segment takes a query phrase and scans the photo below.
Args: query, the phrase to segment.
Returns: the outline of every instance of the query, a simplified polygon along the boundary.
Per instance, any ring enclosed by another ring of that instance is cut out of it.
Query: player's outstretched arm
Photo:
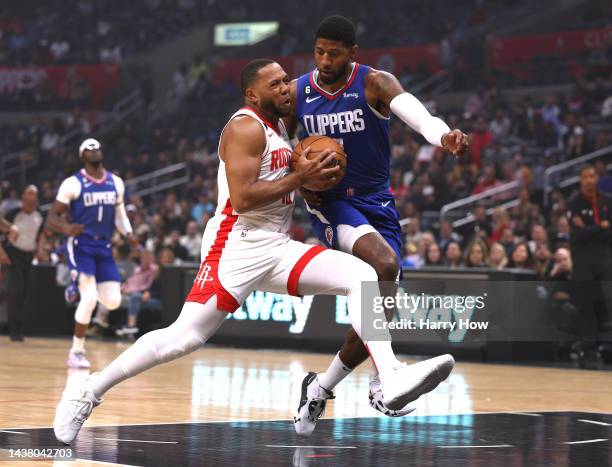
[[[414,130],[422,134],[430,144],[444,148],[456,155],[463,153],[468,147],[468,136],[457,129],[451,130],[446,123],[437,117],[432,116],[429,112],[417,98],[404,90],[397,78],[391,74],[380,70],[372,70],[366,77],[366,93],[368,101],[375,108],[384,115],[388,116],[391,111]]]
[[[309,160],[304,156],[300,157],[294,171],[279,180],[271,181],[258,180],[261,164],[261,156],[265,149],[266,144],[265,133],[260,123],[248,116],[240,116],[232,120],[224,130],[221,138],[220,151],[220,156],[225,163],[232,207],[238,212],[247,212],[280,199],[285,195],[293,191],[303,184],[312,182],[338,174],[341,167],[325,168],[333,156],[331,152],[323,152],[315,158]]]

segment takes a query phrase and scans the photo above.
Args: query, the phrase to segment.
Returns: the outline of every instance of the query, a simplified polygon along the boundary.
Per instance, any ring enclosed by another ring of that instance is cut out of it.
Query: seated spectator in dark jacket
[[[171,249],[175,257],[183,261],[190,261],[190,255],[188,251],[181,243],[181,235],[179,231],[175,229],[171,233],[169,237],[166,241],[166,245],[165,246]]]

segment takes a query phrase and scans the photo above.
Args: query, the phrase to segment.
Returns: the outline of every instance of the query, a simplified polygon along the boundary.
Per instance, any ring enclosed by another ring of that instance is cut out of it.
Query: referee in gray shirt
[[[43,223],[43,217],[38,210],[38,190],[35,185],[30,185],[23,191],[21,208],[16,208],[8,212],[5,216],[6,221],[11,224],[8,235],[3,245],[6,256],[2,261],[6,267],[8,318],[10,336],[12,341],[22,341],[26,309],[26,300],[29,288],[32,266],[32,261],[35,255],[38,257],[43,245],[43,238],[40,234]]]

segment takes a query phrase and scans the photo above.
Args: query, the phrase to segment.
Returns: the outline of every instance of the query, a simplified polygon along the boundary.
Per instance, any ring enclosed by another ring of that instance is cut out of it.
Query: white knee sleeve
[[[89,275],[81,274],[80,273],[78,286],[80,295],[80,301],[75,312],[75,321],[81,324],[89,324],[91,319],[92,314],[96,306],[98,298],[96,287],[96,282],[95,277]]]
[[[120,283],[113,281],[108,281],[97,284],[97,288],[98,300],[109,310],[113,310],[118,308],[121,303],[121,296]]]
[[[358,239],[370,233],[377,233],[376,229],[368,224],[363,224],[357,227],[345,224],[340,224],[337,226],[338,244],[339,250],[352,255],[353,251],[353,247]]]

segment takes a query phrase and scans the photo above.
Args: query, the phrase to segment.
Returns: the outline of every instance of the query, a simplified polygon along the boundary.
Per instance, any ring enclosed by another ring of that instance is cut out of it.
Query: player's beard
[[[327,78],[319,72],[318,77],[319,80],[323,83],[327,85],[332,85],[337,83],[346,73],[347,77],[349,72],[350,66],[350,61],[345,68],[332,76],[333,77],[327,77]],[[330,70],[325,70],[328,71],[332,71]]]
[[[286,112],[282,111],[280,107],[276,106],[272,101],[263,101],[261,104],[261,108],[267,113],[273,115],[278,118],[282,118],[286,116],[290,113],[290,109]]]

